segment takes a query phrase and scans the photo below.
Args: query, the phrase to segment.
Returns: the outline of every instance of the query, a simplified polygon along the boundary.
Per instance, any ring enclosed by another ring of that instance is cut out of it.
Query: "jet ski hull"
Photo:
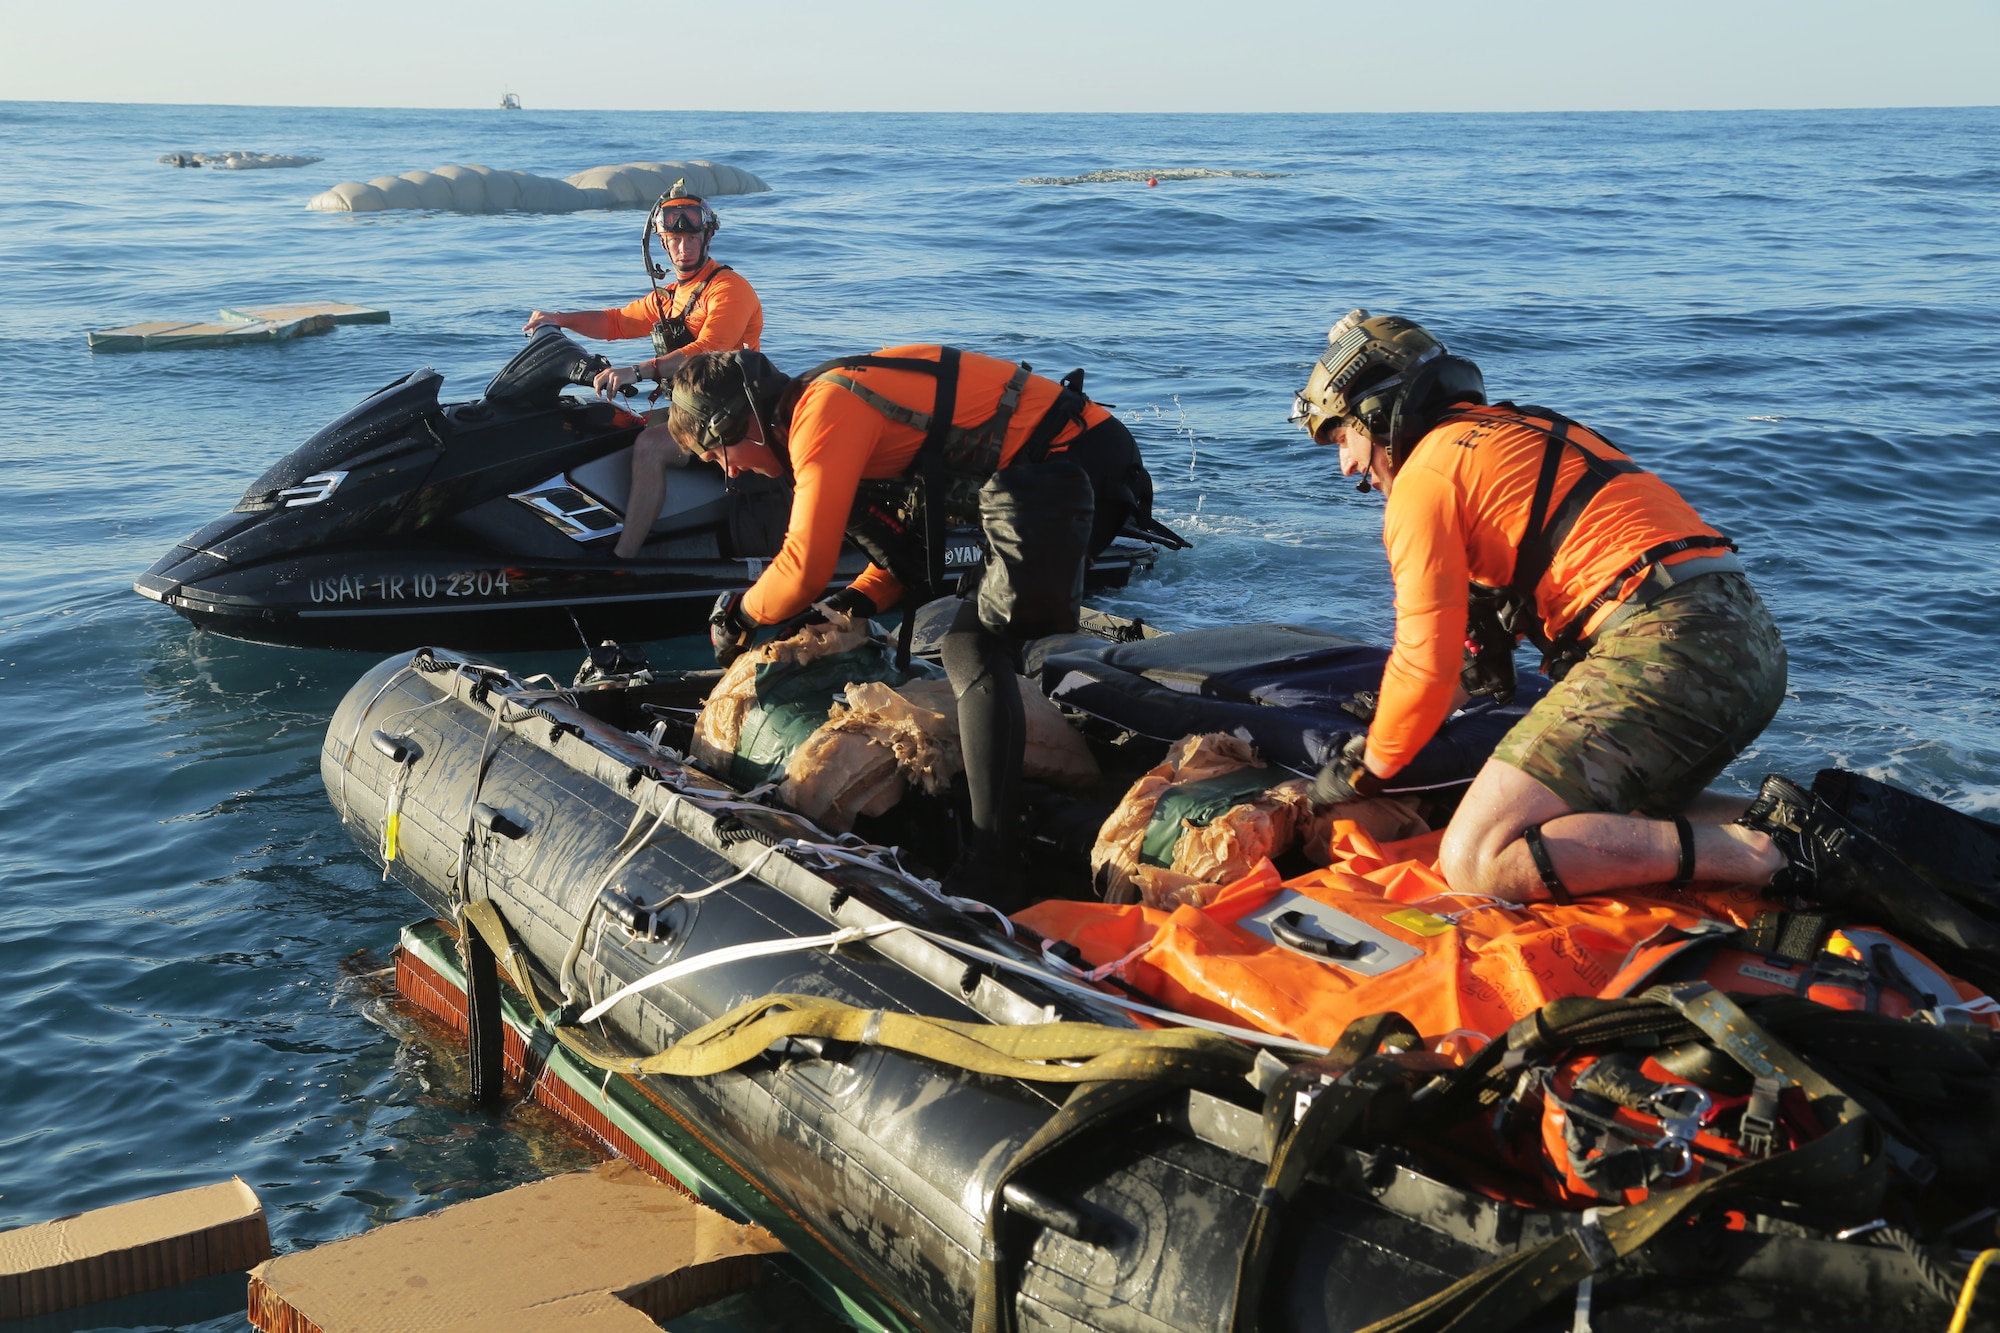
[[[421,643],[450,642],[483,653],[576,646],[579,625],[589,640],[646,641],[702,632],[717,594],[749,586],[769,562],[764,558],[544,564],[463,551],[388,549],[306,553],[181,581],[171,558],[133,585],[138,593],[170,607],[198,627],[247,641],[295,647],[395,651]],[[1086,585],[1093,590],[1123,587],[1135,572],[1151,568],[1158,554],[1154,547],[1119,541],[1092,562]],[[865,568],[865,558],[848,552],[837,569],[833,588],[843,586]],[[182,565],[199,563],[199,551],[181,547]]]
[[[1510,1207],[1424,1176],[1396,1153],[1338,1150],[1287,1210],[1263,1309],[1236,1322],[1236,1261],[1257,1209],[1266,1164],[1258,1097],[1250,1087],[1175,1092],[1024,1175],[1025,1193],[995,1200],[998,1173],[1068,1096],[1064,1087],[977,1076],[880,1047],[795,1043],[715,1077],[611,1079],[706,1153],[691,1185],[728,1212],[771,1224],[857,1321],[887,1329],[970,1329],[990,1210],[1003,1208],[1014,1244],[994,1288],[1023,1329],[1352,1331],[1400,1310],[1503,1255],[1575,1225],[1575,1214]],[[443,919],[466,897],[490,899],[519,941],[547,995],[575,956],[578,999],[589,1000],[660,968],[737,944],[806,939],[839,927],[904,923],[1035,965],[1039,956],[890,873],[771,844],[817,832],[782,812],[746,806],[651,742],[601,719],[634,716],[655,686],[617,681],[564,696],[446,653],[393,657],[360,680],[334,715],[321,760],[328,793],[356,840],[379,858],[389,805],[397,803],[398,850],[387,871]],[[600,1029],[623,1050],[648,1055],[751,998],[779,992],[824,995],[859,1007],[1017,1025],[1063,1018],[1130,1027],[1117,1006],[970,960],[930,937],[897,930],[863,943],[749,958],[679,976],[614,1005]],[[1690,1233],[1596,1280],[1600,1327],[1750,1329],[1776,1317],[1827,1329],[1930,1327],[1941,1313],[1900,1253],[1786,1237]],[[1531,1327],[1571,1328],[1571,1301],[1563,1298]],[[601,889],[637,910],[622,924],[599,909]]]

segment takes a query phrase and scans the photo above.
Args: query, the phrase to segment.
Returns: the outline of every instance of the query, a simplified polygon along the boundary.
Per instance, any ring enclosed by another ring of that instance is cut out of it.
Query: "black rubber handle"
[[[1317,957],[1352,960],[1358,958],[1369,947],[1366,941],[1347,941],[1332,937],[1306,933],[1302,928],[1307,922],[1303,912],[1291,911],[1274,918],[1270,923],[1273,937],[1287,946]]]
[[[479,826],[497,835],[510,840],[518,840],[528,832],[526,827],[482,801],[473,806],[473,818]]]
[[[370,735],[373,747],[395,764],[413,762],[422,756],[422,748],[409,736],[393,735],[381,730],[376,730]]]

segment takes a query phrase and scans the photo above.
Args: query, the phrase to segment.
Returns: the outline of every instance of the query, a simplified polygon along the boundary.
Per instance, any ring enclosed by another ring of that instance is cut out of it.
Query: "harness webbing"
[[[1446,420],[1495,421],[1495,409],[1512,414],[1508,421],[1545,435],[1546,443],[1512,577],[1501,593],[1500,623],[1510,632],[1524,634],[1544,653],[1544,670],[1574,653],[1583,629],[1595,613],[1613,600],[1625,582],[1668,556],[1689,550],[1718,547],[1736,548],[1731,539],[1704,534],[1675,538],[1648,548],[1614,576],[1571,620],[1552,635],[1541,624],[1534,593],[1582,514],[1610,482],[1622,476],[1642,474],[1646,471],[1628,458],[1609,458],[1595,453],[1569,434],[1577,423],[1547,408],[1502,402],[1492,408],[1461,411]],[[1553,492],[1565,453],[1572,448],[1585,464],[1585,472],[1556,503]],[[1590,434],[1608,447],[1617,448],[1594,431]],[[1546,427],[1532,418],[1547,418]]]
[[[718,264],[710,274],[686,293],[686,301],[677,312],[673,307],[676,299],[682,292],[681,284],[672,284],[666,294],[666,314],[669,318],[678,317],[683,319],[692,312],[707,290],[723,272],[732,271],[731,266]]]
[[[722,272],[731,271],[730,266],[718,264],[706,278],[686,291],[686,302],[675,310],[676,299],[682,295],[682,284],[674,283],[663,293],[655,283],[655,303],[660,316],[652,329],[652,340],[656,356],[664,356],[685,346],[693,339],[686,326],[686,321],[709,288]],[[652,396],[655,401],[661,396],[657,390]]]

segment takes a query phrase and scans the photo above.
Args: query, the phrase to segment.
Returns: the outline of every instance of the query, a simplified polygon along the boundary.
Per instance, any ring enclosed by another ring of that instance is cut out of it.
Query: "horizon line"
[[[1048,117],[1054,116],[1269,117],[1527,116],[1813,114],[1872,111],[1881,112],[2000,110],[2000,103],[1908,103],[1812,106],[1663,107],[1574,107],[1467,110],[1064,110],[842,109],[799,109],[688,107],[635,108],[548,106],[526,106],[516,109],[527,113],[621,115],[928,116]],[[497,105],[385,105],[338,103],[276,103],[205,101],[124,101],[109,99],[54,99],[0,98],[1,106],[126,107],[249,109],[284,111],[329,110],[435,112],[507,112]]]

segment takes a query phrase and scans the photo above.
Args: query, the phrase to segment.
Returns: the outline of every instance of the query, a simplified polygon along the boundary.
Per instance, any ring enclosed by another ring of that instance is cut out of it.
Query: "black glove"
[[[1367,739],[1366,734],[1358,733],[1349,738],[1339,753],[1321,767],[1309,791],[1309,800],[1315,807],[1324,808],[1356,800],[1378,796],[1384,789],[1384,780],[1366,768],[1364,761]]]
[[[878,614],[880,609],[869,596],[850,586],[823,599],[817,606],[833,611],[870,618]]]
[[[809,606],[803,611],[777,624],[772,637],[779,640],[788,638],[803,628],[827,623],[829,611],[870,618],[879,612],[871,599],[850,587],[827,597]]]
[[[740,590],[728,590],[719,595],[713,606],[709,617],[711,645],[717,665],[726,667],[735,661],[751,644],[759,625],[742,610],[744,593]]]
[[[1490,697],[1496,704],[1504,706],[1512,702],[1518,687],[1514,659],[1517,637],[1505,626],[1501,612],[1504,590],[1489,590],[1475,584],[1468,603],[1467,637],[1460,684],[1470,697]]]

